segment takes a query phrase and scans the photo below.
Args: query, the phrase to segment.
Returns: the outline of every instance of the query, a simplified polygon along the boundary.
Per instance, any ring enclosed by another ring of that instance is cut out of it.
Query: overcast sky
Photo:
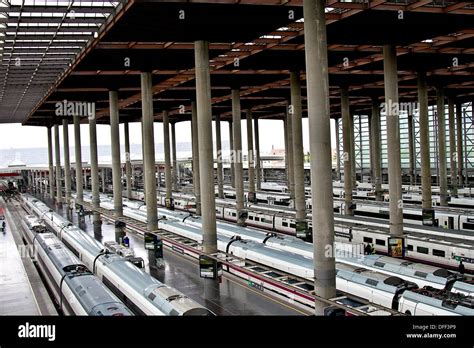
[[[0,149],[34,148],[43,147],[47,147],[47,135],[45,127],[22,126],[21,124],[0,124]],[[260,147],[262,154],[270,153],[272,146],[279,149],[284,148],[284,141],[283,122],[280,120],[259,120],[260,142]],[[176,124],[176,132],[177,142],[191,142],[191,137],[190,122],[180,122]],[[110,145],[110,127],[107,125],[97,125],[97,133],[98,145]],[[130,123],[130,142],[136,144],[141,144],[141,128],[140,123]],[[309,151],[308,130],[308,121],[306,117],[303,120],[303,139],[305,152]],[[163,143],[163,129],[161,123],[155,122],[155,142],[159,143]],[[81,127],[81,137],[82,145],[89,145],[89,137],[88,126],[84,124]],[[222,141],[228,141],[229,137],[228,122],[221,122],[221,127]],[[242,120],[242,138],[243,150],[247,150],[246,121]],[[70,145],[74,146],[74,136],[73,125],[69,125],[69,131]],[[331,120],[332,147],[335,148],[334,129],[334,122]],[[120,133],[121,143],[124,142],[123,124],[120,124]],[[60,140],[62,144],[62,127],[60,127]],[[215,140],[215,131],[213,122],[213,136]]]

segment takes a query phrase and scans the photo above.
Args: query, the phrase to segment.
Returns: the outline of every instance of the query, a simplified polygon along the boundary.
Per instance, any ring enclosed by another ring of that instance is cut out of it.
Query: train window
[[[417,248],[417,252],[420,253],[427,254],[429,253],[429,249],[425,247],[422,247],[418,246]]]
[[[253,220],[254,219],[252,215],[250,215],[249,218],[249,220]]]
[[[408,244],[407,246],[407,250],[409,251],[413,251],[413,245]]]
[[[368,237],[364,237],[363,240],[364,243],[373,243],[373,239]]]
[[[385,246],[385,242],[384,240],[376,239],[376,245],[378,245]]]
[[[444,259],[445,255],[445,251],[441,250],[434,249],[433,248],[432,253],[434,256],[443,257]]]
[[[474,230],[474,224],[472,223],[468,223],[464,222],[463,225],[463,229],[472,230]]]
[[[260,218],[259,217],[255,217],[255,221],[258,221],[256,222],[260,221]]]
[[[290,228],[294,228],[292,229],[296,228],[296,224],[292,223],[290,224]]]
[[[282,222],[282,226],[284,227],[288,227],[288,223],[286,222]]]
[[[235,218],[236,214],[237,213],[232,213],[232,217],[233,215]]]
[[[417,271],[413,274],[416,276],[422,278],[426,278],[428,274],[424,272]]]
[[[365,283],[372,286],[376,286],[378,285],[378,281],[371,279],[367,279]]]

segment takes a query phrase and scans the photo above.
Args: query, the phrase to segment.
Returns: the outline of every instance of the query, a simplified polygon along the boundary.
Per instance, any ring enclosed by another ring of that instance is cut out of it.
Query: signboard
[[[248,202],[255,203],[256,201],[256,196],[255,192],[248,192]]]
[[[200,277],[203,278],[216,279],[221,276],[222,276],[222,263],[206,255],[201,255],[199,258],[200,273]]]
[[[173,210],[174,206],[173,205],[173,199],[171,198],[166,198],[165,201],[165,205],[167,209]]]
[[[145,232],[144,241],[144,245],[146,250],[155,250],[155,245],[157,241],[158,237],[154,234],[153,233]]]
[[[307,221],[296,221],[296,237],[299,238],[305,238],[307,237],[308,227]]]
[[[402,258],[405,256],[404,239],[403,237],[389,237],[388,242],[388,250],[389,256],[397,258]]]
[[[434,209],[430,209],[432,208],[428,209],[422,209],[422,224],[425,226],[434,226],[435,217],[435,213]]]

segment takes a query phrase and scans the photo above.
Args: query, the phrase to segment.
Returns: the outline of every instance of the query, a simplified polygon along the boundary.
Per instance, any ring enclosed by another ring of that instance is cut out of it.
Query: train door
[[[454,229],[454,218],[453,216],[449,216],[448,219],[448,228],[450,229]]]

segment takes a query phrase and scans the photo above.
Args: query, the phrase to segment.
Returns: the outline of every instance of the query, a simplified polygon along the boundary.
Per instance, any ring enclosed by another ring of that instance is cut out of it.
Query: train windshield
[[[449,278],[456,275],[454,273],[446,269],[438,269],[433,272],[433,275],[444,278]]]

